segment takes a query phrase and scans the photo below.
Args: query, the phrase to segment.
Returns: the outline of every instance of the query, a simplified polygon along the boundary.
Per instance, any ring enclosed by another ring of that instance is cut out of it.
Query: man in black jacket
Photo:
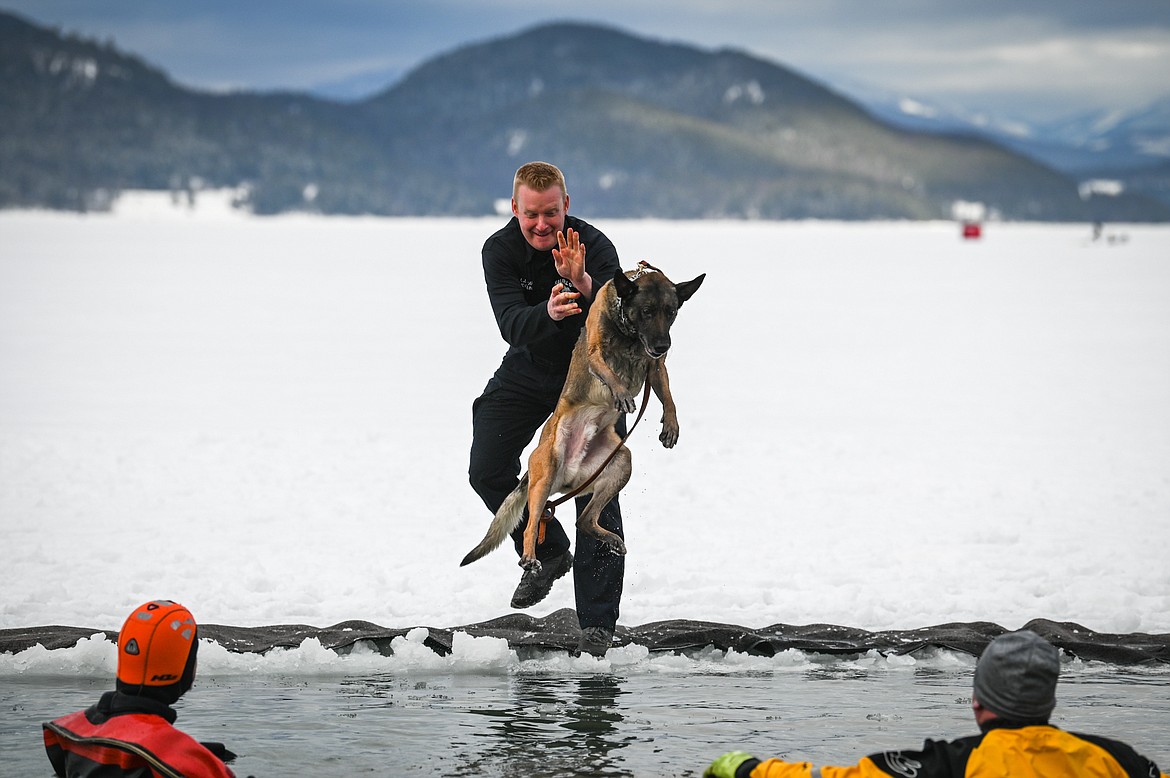
[[[470,483],[493,515],[518,483],[521,453],[554,409],[566,377],[572,352],[594,295],[620,268],[616,248],[602,232],[586,222],[568,215],[569,197],[562,172],[550,163],[532,162],[519,167],[514,180],[512,203],[513,219],[486,240],[481,253],[487,291],[500,332],[510,349],[473,407],[473,434],[469,470]],[[524,573],[511,601],[514,608],[527,608],[546,598],[554,582],[573,568],[577,617],[582,630],[580,651],[602,657],[612,640],[617,621],[624,574],[624,558],[608,552],[593,537],[577,532],[575,563],[566,532],[555,519],[547,524],[545,540],[537,549],[541,571]],[[616,496],[602,511],[600,525],[622,537],[621,514]],[[522,548],[523,522],[513,535],[518,554]],[[587,496],[576,499],[579,513],[588,501]],[[624,435],[624,420],[616,431]]]

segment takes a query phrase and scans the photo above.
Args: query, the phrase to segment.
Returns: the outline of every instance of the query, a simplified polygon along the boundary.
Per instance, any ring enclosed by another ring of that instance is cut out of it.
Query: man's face
[[[538,251],[546,251],[557,247],[557,232],[563,231],[569,202],[568,196],[556,185],[538,193],[522,183],[518,188],[512,202],[513,213],[518,219],[522,234],[530,245]]]

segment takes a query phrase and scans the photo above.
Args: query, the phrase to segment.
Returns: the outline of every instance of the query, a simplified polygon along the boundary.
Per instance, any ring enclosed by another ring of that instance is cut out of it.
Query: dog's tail
[[[520,525],[527,500],[529,473],[525,473],[517,487],[507,496],[494,517],[483,540],[463,558],[459,566],[465,566],[479,559],[497,548]]]

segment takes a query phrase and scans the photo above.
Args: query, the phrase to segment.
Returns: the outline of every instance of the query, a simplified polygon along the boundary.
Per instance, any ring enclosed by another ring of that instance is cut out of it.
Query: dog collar
[[[617,310],[618,314],[616,323],[620,331],[629,338],[637,338],[637,333],[629,322],[624,310],[624,301],[619,295],[617,298]],[[633,271],[628,272],[626,275],[629,280],[635,281],[643,275],[650,272],[662,272],[644,260],[640,260]]]
[[[637,334],[628,320],[624,311],[624,304],[619,296],[617,303],[617,316],[615,319],[615,323],[619,331],[624,335],[632,339],[636,339]]]

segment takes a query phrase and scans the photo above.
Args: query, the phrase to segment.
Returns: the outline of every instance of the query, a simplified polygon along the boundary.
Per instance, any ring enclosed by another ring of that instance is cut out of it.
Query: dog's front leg
[[[676,407],[670,390],[669,377],[664,357],[653,363],[648,373],[647,379],[663,407],[662,426],[659,438],[665,448],[672,448],[677,442],[679,435],[679,428]]]
[[[632,413],[636,407],[635,398],[627,385],[616,373],[605,360],[606,344],[604,333],[606,327],[599,313],[599,306],[590,310],[590,319],[587,323],[585,332],[586,342],[586,365],[590,373],[609,389],[614,399],[614,408],[623,413]]]
[[[591,349],[589,353],[588,368],[591,374],[609,389],[614,399],[614,408],[623,413],[630,413],[636,410],[636,402],[632,392],[616,373],[605,361],[600,346],[595,350]]]

